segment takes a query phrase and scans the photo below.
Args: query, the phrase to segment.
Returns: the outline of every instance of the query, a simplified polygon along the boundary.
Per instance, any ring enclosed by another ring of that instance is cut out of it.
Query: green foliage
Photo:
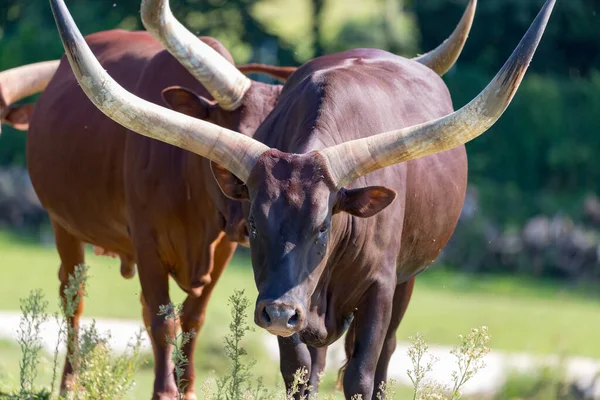
[[[186,355],[183,350],[184,346],[196,335],[196,332],[192,330],[191,332],[182,332],[173,337],[166,335],[166,342],[173,346],[172,360],[174,364],[174,372],[179,398],[183,400],[183,395],[188,385],[188,382],[184,381],[183,376],[185,368],[189,363],[188,357]],[[158,315],[166,317],[164,319],[174,326],[176,326],[181,317],[183,309],[183,304],[176,305],[170,304],[160,306]]]
[[[509,374],[506,381],[493,398],[495,400],[511,400],[515,399],[524,400],[592,400],[593,397],[587,395],[593,391],[589,391],[586,395],[586,388],[579,388],[570,381],[567,376],[564,360],[560,360],[557,364],[551,364],[543,365],[531,372],[515,371]],[[593,389],[595,379],[590,386],[589,389]]]
[[[83,329],[78,355],[80,361],[74,386],[67,396],[66,400],[113,399],[123,399],[129,392],[134,384],[134,375],[140,365],[140,353],[143,331],[141,330],[129,345],[127,350],[122,355],[115,355],[109,344],[110,333],[102,334],[98,332],[94,321],[90,326]]]
[[[532,72],[559,74],[573,78],[590,75],[594,69],[600,68],[600,3],[593,0],[556,1],[556,6],[538,50],[530,68]],[[478,2],[475,20],[466,46],[457,65],[475,67],[485,73],[495,73],[512,52],[546,0],[489,0]],[[421,49],[433,48],[451,32],[464,9],[467,0],[454,1],[444,0],[408,0],[416,14],[421,33]]]
[[[247,310],[250,303],[243,290],[235,290],[233,295],[230,296],[228,303],[230,307],[232,320],[229,326],[229,332],[224,339],[224,346],[225,354],[230,363],[228,372],[217,380],[217,395],[214,400],[222,400],[220,399],[233,400],[242,399],[245,393],[259,393],[263,392],[262,381],[257,381],[256,389],[252,388],[250,381],[252,377],[251,371],[255,364],[255,360],[245,361],[247,354],[247,350],[242,346],[242,341],[246,333],[252,330],[247,321]]]
[[[499,392],[495,397],[495,400],[508,400],[513,399],[518,396],[518,398],[526,400],[568,400],[567,394],[568,388],[564,381],[563,371],[558,368],[546,366],[532,373],[515,372],[510,374],[505,383]]]
[[[21,300],[21,319],[18,332],[18,341],[21,348],[20,375],[20,389],[12,393],[0,393],[0,399],[9,400],[50,399],[54,394],[58,368],[58,353],[61,342],[71,346],[73,353],[69,359],[74,368],[75,379],[70,391],[65,396],[59,395],[59,400],[122,399],[131,389],[134,384],[134,375],[141,363],[142,330],[139,332],[123,355],[115,355],[109,344],[110,334],[102,334],[97,331],[94,321],[89,327],[83,329],[79,344],[75,347],[74,334],[68,326],[67,321],[74,316],[75,311],[84,294],[88,267],[80,264],[68,279],[68,284],[60,301],[63,311],[60,317],[55,314],[55,318],[59,326],[59,333],[53,359],[53,372],[49,390],[45,389],[38,390],[39,383],[37,379],[42,352],[41,325],[48,320],[47,305],[41,290],[33,290],[28,297]]]
[[[483,359],[490,350],[488,346],[490,339],[487,327],[483,326],[479,328],[473,328],[466,336],[458,335],[460,343],[452,349],[451,354],[456,357],[457,369],[452,372],[450,385],[434,381],[425,381],[426,375],[432,370],[434,365],[438,360],[432,356],[425,358],[428,353],[428,347],[422,336],[418,333],[415,337],[411,337],[412,345],[407,351],[412,363],[412,370],[406,370],[413,385],[414,391],[413,400],[458,400],[462,398],[461,388],[485,366]]]
[[[488,203],[494,200],[487,198],[483,200],[493,208],[500,207],[497,213],[519,212],[513,205],[527,203],[526,198],[537,193],[529,206],[538,209],[543,206],[542,195],[555,195],[566,192],[581,193],[587,191],[600,192],[600,163],[593,150],[600,148],[600,138],[591,132],[600,131],[600,121],[595,114],[600,107],[600,70],[592,72],[588,78],[572,79],[562,79],[533,74],[529,74],[523,82],[512,103],[503,116],[487,133],[468,145],[470,176],[473,183],[480,184],[502,198],[496,203]],[[491,77],[476,70],[466,68],[446,79],[457,109],[474,97],[489,81]],[[512,186],[517,194],[510,193]],[[546,208],[545,212],[557,211]]]
[[[141,330],[123,355],[115,355],[109,347],[110,334],[100,334],[93,323],[89,328],[83,330],[79,352],[78,376],[73,390],[59,400],[122,399],[134,383],[134,375],[140,366]],[[200,399],[209,400],[225,399],[230,400],[271,400],[280,399],[291,400],[298,396],[307,381],[307,369],[298,370],[295,375],[295,382],[290,391],[283,395],[281,390],[272,391],[264,387],[261,380],[252,378],[251,370],[256,363],[245,360],[246,352],[242,344],[245,333],[250,330],[247,321],[247,310],[249,302],[242,291],[235,291],[230,300],[232,320],[229,333],[224,342],[225,353],[230,363],[230,370],[217,381],[216,390],[210,381],[206,381],[200,393]],[[413,399],[430,400],[453,400],[462,398],[460,388],[484,366],[482,359],[489,351],[488,344],[490,340],[486,326],[471,330],[466,336],[459,335],[459,344],[450,352],[456,356],[457,368],[453,373],[450,384],[424,380],[436,360],[428,357],[428,346],[420,334],[415,335],[408,353],[413,365],[407,372],[413,383]],[[528,400],[555,399],[582,400],[587,399],[566,381],[561,363],[558,367],[546,367],[531,375],[515,374],[510,376],[495,400],[521,399]],[[21,338],[31,338],[20,341],[30,347],[23,351],[24,359],[39,358],[39,334],[40,322],[47,319],[46,304],[40,291],[33,291],[27,299],[22,300],[23,314],[21,326]],[[14,393],[0,393],[1,400],[51,399],[51,392],[47,390],[29,393],[19,390]],[[378,384],[377,399],[394,399],[396,391],[395,381]],[[70,293],[80,294],[80,284],[86,281],[85,267],[78,267],[78,273],[70,281]],[[175,306],[171,305],[162,309],[160,313],[175,322],[181,314],[181,305]],[[335,395],[322,393],[301,397],[307,400],[334,399]],[[35,376],[30,371],[25,373],[34,380]],[[361,395],[354,395],[352,399],[361,399]],[[37,369],[39,364],[35,360],[33,364]],[[26,355],[37,354],[32,357]]]
[[[46,312],[48,302],[44,300],[41,290],[33,290],[27,298],[21,300],[21,313],[22,315],[18,331],[18,341],[21,348],[22,356],[20,364],[20,396],[27,397],[32,396],[35,392],[34,385],[36,381],[40,355],[43,345],[40,333],[41,325],[48,320],[48,315]]]

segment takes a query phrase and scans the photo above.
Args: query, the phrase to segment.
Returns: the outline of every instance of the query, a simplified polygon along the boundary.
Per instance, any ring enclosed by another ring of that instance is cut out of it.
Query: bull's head
[[[214,171],[221,188],[228,197],[249,202],[249,225],[254,270],[259,293],[256,311],[256,321],[272,333],[283,336],[289,336],[305,328],[308,303],[324,268],[323,261],[331,235],[331,221],[334,214],[344,212],[361,217],[372,216],[390,204],[396,196],[391,189],[380,187],[344,190],[348,183],[377,169],[451,149],[466,143],[482,134],[498,120],[508,106],[521,82],[541,38],[556,0],[548,0],[511,57],[485,89],[467,105],[444,117],[418,125],[343,143],[315,152],[304,154],[290,154],[271,149],[264,144],[233,131],[168,110],[138,98],[125,90],[107,75],[86,45],[62,0],[51,0],[54,14],[69,60],[82,88],[94,104],[109,117],[131,130],[191,151],[212,160],[217,166]]]

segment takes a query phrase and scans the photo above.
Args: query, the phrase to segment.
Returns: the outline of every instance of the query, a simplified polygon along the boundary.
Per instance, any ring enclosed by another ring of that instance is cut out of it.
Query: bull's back
[[[28,167],[34,187],[43,205],[54,220],[81,239],[115,251],[130,253],[126,220],[126,208],[124,202],[123,171],[126,130],[102,114],[88,99],[79,86],[64,56],[55,75],[37,102],[28,133],[27,150]],[[89,35],[86,40],[102,65],[115,80],[131,92],[135,87],[140,73],[149,58],[161,49],[160,44],[145,32],[131,32],[116,30]]]

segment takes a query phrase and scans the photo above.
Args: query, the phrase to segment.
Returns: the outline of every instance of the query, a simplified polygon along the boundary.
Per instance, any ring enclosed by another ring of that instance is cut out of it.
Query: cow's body
[[[208,160],[182,149],[129,132],[99,111],[81,90],[67,61],[63,58],[57,72],[36,104],[28,135],[27,148],[28,166],[34,188],[52,220],[61,261],[60,278],[63,286],[76,265],[84,262],[83,243],[91,243],[120,256],[125,273],[132,277],[133,263],[137,263],[143,292],[144,320],[154,338],[157,380],[154,385],[157,396],[172,396],[175,391],[170,362],[170,351],[163,338],[172,330],[156,312],[160,304],[169,304],[168,275],[172,276],[181,288],[188,293],[181,326],[185,331],[200,330],[211,291],[239,242],[247,240],[245,223],[239,203],[228,199],[222,194],[212,176]],[[210,95],[199,82],[148,33],[115,30],[89,35],[87,40],[103,67],[127,89],[154,103],[164,104],[160,91],[174,85],[181,86],[209,99]],[[274,105],[282,86],[266,85],[255,82],[247,93],[242,106],[234,111],[225,111],[215,106],[205,118],[210,121],[250,135]],[[193,342],[187,349],[190,359],[185,378],[192,382],[188,395],[193,397]],[[202,38],[231,62],[231,55],[214,39]],[[184,105],[179,111],[194,116],[195,108]],[[71,370],[67,362],[64,379]],[[81,306],[76,315],[76,322],[82,310]]]
[[[359,138],[436,119],[453,111],[451,99],[443,81],[429,69],[415,62],[380,50],[358,49],[313,60],[297,71],[285,85],[278,105],[253,137],[272,147],[287,153],[307,153]],[[354,181],[348,188],[381,185],[395,189],[398,195],[391,205],[371,218],[359,218],[341,212],[333,217],[326,268],[331,277],[320,282],[321,289],[314,292],[313,301],[323,293],[329,293],[336,305],[332,312],[339,316],[349,314],[357,307],[367,288],[377,279],[396,280],[399,285],[422,271],[435,260],[453,232],[464,200],[467,177],[466,149],[462,146],[452,150],[377,170]],[[311,344],[327,343],[325,336]],[[336,337],[335,331],[328,331],[328,337]]]
[[[341,336],[354,313],[354,321],[348,337],[347,352],[350,358],[363,357],[374,349],[359,343],[362,354],[355,354],[355,325],[363,325],[380,312],[384,321],[371,320],[373,343],[384,344],[374,352],[382,355],[370,360],[378,363],[375,387],[385,378],[385,372],[395,345],[395,333],[410,298],[415,276],[434,261],[454,231],[464,199],[467,180],[467,161],[464,145],[452,150],[381,169],[355,180],[347,189],[379,185],[394,189],[397,193],[396,200],[381,212],[369,218],[359,218],[346,213],[333,215],[326,254],[319,267],[323,271],[308,304],[307,324],[297,335],[303,343],[318,347],[326,346]],[[444,82],[429,69],[417,63],[380,50],[360,49],[314,59],[306,64],[290,77],[285,86],[277,106],[253,137],[270,147],[286,153],[274,153],[271,161],[259,162],[249,181],[291,180],[281,192],[270,190],[267,197],[260,190],[253,202],[269,209],[269,219],[278,222],[256,228],[270,238],[276,237],[279,229],[285,229],[283,236],[288,243],[302,243],[307,219],[307,204],[316,204],[322,195],[310,176],[327,173],[313,169],[313,165],[295,165],[307,160],[291,154],[305,154],[363,137],[436,119],[453,112],[450,96]],[[288,282],[285,276],[258,275],[259,300],[288,298],[295,282],[303,282],[300,290],[310,292],[304,286],[312,271],[308,270],[302,277],[292,276]],[[309,365],[307,349],[293,337],[279,340],[281,351],[289,365],[281,365],[284,375],[293,373],[298,367]],[[274,240],[268,239],[272,247],[257,250],[269,254],[264,265],[279,265],[277,272],[285,275],[288,267]],[[363,393],[361,383],[355,380],[345,386],[347,395]],[[291,257],[298,267],[310,268],[311,262]],[[255,273],[264,273],[263,264],[254,258]],[[294,177],[284,174],[300,170],[306,176]],[[371,300],[374,291],[387,299]],[[280,177],[274,172],[279,164],[282,171]],[[386,310],[384,305],[393,303],[394,310]]]

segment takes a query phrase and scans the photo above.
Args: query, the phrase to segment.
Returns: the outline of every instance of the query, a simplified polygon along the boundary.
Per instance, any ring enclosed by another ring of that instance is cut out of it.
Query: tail
[[[297,69],[296,67],[283,67],[273,66],[262,64],[247,64],[237,66],[238,70],[245,74],[254,73],[259,73],[268,75],[284,83]]]
[[[60,60],[49,61],[26,65],[0,72],[0,123],[4,123],[14,127],[20,130],[27,130],[29,125],[29,118],[33,109],[33,104],[13,105],[13,103],[17,102],[29,96],[43,91],[51,80],[59,66]]]
[[[343,390],[343,383],[344,375],[351,359],[352,359],[354,351],[356,335],[355,321],[352,322],[346,334],[344,347],[346,355],[346,360],[342,367],[339,369],[338,374],[336,385],[339,390]]]

